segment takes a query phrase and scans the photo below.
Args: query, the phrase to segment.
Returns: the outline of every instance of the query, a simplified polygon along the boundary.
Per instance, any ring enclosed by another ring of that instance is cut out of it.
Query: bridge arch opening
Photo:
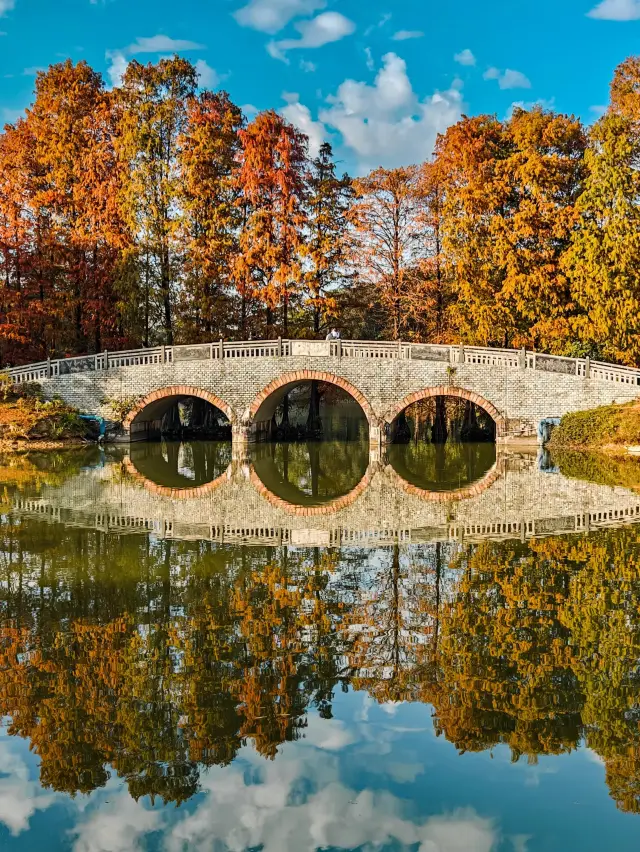
[[[436,444],[451,442],[495,443],[496,439],[506,434],[506,421],[495,406],[478,394],[456,386],[439,386],[421,390],[406,397],[386,415],[384,425],[387,442],[397,444],[425,442]]]
[[[123,425],[129,433],[132,442],[145,440],[203,438],[214,440],[231,440],[233,413],[230,407],[213,393],[193,386],[180,385],[163,388],[150,393],[139,401],[125,419]]]
[[[345,379],[323,371],[304,370],[285,374],[272,382],[259,393],[249,411],[250,421],[254,427],[256,441],[319,440],[368,441],[370,427],[375,424],[375,416],[369,402],[357,388]]]
[[[160,442],[139,442],[132,444],[124,461],[124,467],[130,477],[147,490],[155,494],[176,499],[191,499],[208,495],[228,481],[232,470],[232,452],[230,443],[206,441],[164,441]]]

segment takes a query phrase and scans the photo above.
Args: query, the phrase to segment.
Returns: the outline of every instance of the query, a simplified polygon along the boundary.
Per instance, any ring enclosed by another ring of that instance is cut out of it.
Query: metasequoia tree
[[[497,219],[515,205],[516,192],[501,164],[514,149],[506,136],[504,125],[494,117],[480,116],[475,118],[465,118],[438,138],[436,156],[444,198],[441,217],[442,242],[457,297],[454,313],[457,335],[461,341],[471,344],[509,346],[514,333],[513,320],[501,297],[505,276],[505,267],[496,252]]]
[[[135,259],[138,279],[134,287],[131,280],[125,298],[133,301],[133,310],[143,312],[143,336],[145,345],[149,344],[156,318],[159,322],[164,343],[172,344],[174,336],[174,304],[182,256],[180,240],[180,204],[183,188],[180,167],[180,144],[188,125],[187,106],[195,91],[197,76],[194,66],[184,59],[176,57],[145,66],[133,60],[128,66],[119,91],[119,133],[117,144],[119,158],[125,171],[124,187],[121,195],[124,214],[129,230],[136,245]]]
[[[417,284],[417,261],[424,249],[419,219],[420,200],[419,185],[420,173],[416,167],[388,170],[378,169],[354,181],[355,201],[350,213],[352,229],[351,265],[359,279],[359,283],[369,292],[370,307],[377,312],[381,331],[398,340],[407,328],[407,319],[416,309],[415,301],[420,299],[420,288]]]
[[[337,307],[333,294],[343,279],[347,245],[346,240],[347,218],[352,196],[351,180],[346,174],[338,179],[331,144],[325,143],[321,146],[318,156],[311,161],[309,170],[307,204],[308,213],[307,240],[304,250],[304,255],[310,267],[305,273],[309,304],[312,314],[312,328],[315,335],[319,334],[327,318],[335,316]]]
[[[182,232],[185,248],[180,322],[182,336],[189,341],[210,341],[216,336],[226,336],[233,323],[233,291],[231,272],[237,255],[241,212],[238,203],[238,187],[233,175],[240,149],[239,130],[244,126],[242,113],[225,92],[214,93],[206,91],[189,101],[184,135],[180,140],[180,164],[182,191]]]
[[[516,109],[505,129],[507,143],[511,149],[507,158],[497,164],[497,174],[511,189],[514,197],[496,213],[494,250],[496,262],[503,267],[504,273],[499,301],[508,313],[512,330],[511,345],[564,354],[571,337],[570,320],[576,309],[562,261],[570,242],[577,218],[575,203],[582,187],[586,139],[581,123],[574,118],[535,108],[529,111]]]
[[[492,116],[465,117],[438,139],[433,160],[405,168],[376,170],[354,182],[337,174],[330,144],[309,160],[307,137],[272,110],[261,114],[248,126],[226,93],[198,92],[195,66],[178,56],[148,65],[130,62],[121,85],[107,93],[100,76],[85,63],[62,62],[37,76],[34,102],[22,119],[0,131],[0,355],[6,364],[143,344],[208,341],[219,336],[320,336],[330,323],[354,337],[408,339],[425,342],[529,347],[561,354],[590,353],[631,364],[638,363],[637,203],[640,126],[640,58],[632,55],[615,70],[608,113],[591,132],[588,148],[584,129],[574,117],[536,109],[517,109],[503,122]]]
[[[305,171],[307,159],[307,138],[273,110],[259,114],[244,130],[239,131],[242,146],[241,159],[236,175],[237,184],[242,197],[240,203],[246,206],[247,216],[240,237],[240,251],[234,266],[235,279],[242,294],[257,297],[266,309],[266,333],[271,337],[274,329],[274,311],[279,307],[281,311],[281,332],[286,337],[289,332],[290,303],[299,296],[303,277],[300,254],[303,245],[306,222],[305,203]]]
[[[610,112],[627,117],[637,124],[640,123],[640,56],[631,56],[619,65],[616,70],[611,84],[610,101]]]
[[[563,260],[570,279],[575,300],[583,308],[583,314],[576,319],[576,336],[605,358],[633,365],[640,361],[640,175],[637,167],[640,160],[640,137],[632,131],[632,122],[624,116],[613,114],[603,117],[592,129],[590,146],[586,154],[587,176],[583,192],[576,204],[580,219],[570,247]]]
[[[52,251],[50,216],[46,208],[34,209],[33,201],[39,186],[39,171],[36,165],[34,138],[26,121],[20,119],[15,126],[7,126],[0,138],[0,263],[1,281],[0,326],[2,362],[11,364],[25,360],[38,360],[46,356],[55,339],[56,321],[61,314],[56,311],[51,277],[47,273],[46,265]]]
[[[448,342],[451,338],[452,318],[451,314],[455,301],[455,292],[452,288],[450,271],[444,251],[443,242],[443,212],[445,199],[442,173],[438,161],[422,164],[418,188],[420,203],[418,215],[419,236],[423,243],[423,255],[419,262],[419,275],[417,279],[420,286],[419,294],[420,298],[413,300],[410,305],[415,326],[421,338],[436,343]]]
[[[84,62],[74,65],[69,60],[37,75],[35,101],[25,120],[6,130],[2,140],[2,198],[0,202],[6,295],[20,313],[35,315],[23,318],[45,352],[85,351],[90,346],[99,352],[104,342],[116,343],[117,315],[114,288],[115,266],[120,248],[124,245],[124,234],[117,205],[119,175],[114,156],[111,97],[104,89],[101,77]],[[20,335],[7,313],[8,336]]]

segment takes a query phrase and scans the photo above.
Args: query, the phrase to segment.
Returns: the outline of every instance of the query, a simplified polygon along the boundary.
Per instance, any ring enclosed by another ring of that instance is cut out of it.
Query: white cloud
[[[29,770],[27,764],[19,754],[11,741],[0,731],[0,765],[2,774],[0,776],[0,824],[4,824],[12,835],[16,836],[28,829],[30,820],[37,811],[48,809],[59,797],[52,792],[43,790],[37,781],[29,779]]]
[[[316,64],[310,61],[302,60],[300,62],[300,68],[303,72],[308,73],[314,73],[317,69]]]
[[[606,113],[608,108],[606,105],[597,104],[589,106],[589,110],[595,119],[599,119]]]
[[[38,66],[33,66],[23,69],[23,76],[37,76],[37,74],[46,70],[44,67]]]
[[[395,33],[391,38],[395,41],[402,41],[414,39],[419,39],[424,37],[424,32],[417,30],[400,30]]]
[[[106,71],[113,88],[120,85],[128,64],[128,58],[137,54],[158,53],[164,53],[173,54],[180,51],[199,50],[204,49],[204,45],[192,41],[180,39],[173,39],[167,36],[159,34],[152,37],[139,37],[131,44],[121,49],[107,50],[105,56],[109,63]],[[208,66],[206,62],[199,60],[196,66],[198,72],[205,75],[210,74],[216,72]],[[201,77],[201,86],[215,86],[219,80],[216,74],[215,83],[203,82]]]
[[[302,21],[295,25],[295,29],[300,33],[300,39],[285,39],[275,42],[270,42],[267,48],[270,54],[275,58],[283,59],[287,50],[306,48],[312,49],[319,48],[327,44],[338,41],[352,34],[356,28],[355,24],[343,15],[336,12],[325,12],[308,21]]]
[[[500,90],[506,90],[520,88],[531,89],[531,82],[522,72],[511,69],[507,69],[503,72],[499,69],[495,67],[491,67],[484,73],[483,78],[486,80],[497,80]]]
[[[617,21],[627,21],[640,19],[640,0],[603,0],[599,4],[588,13],[588,16],[597,19]]]
[[[320,148],[327,137],[327,128],[320,122],[314,121],[309,108],[299,102],[299,95],[296,93],[284,93],[283,98],[287,101],[287,105],[280,110],[283,117],[309,137],[309,152],[312,157],[317,156]]]
[[[541,108],[544,110],[551,111],[555,109],[555,98],[543,99],[545,98],[540,98],[534,101],[514,101],[509,108],[506,114],[506,120],[509,120],[512,116],[516,108],[522,109],[528,111],[537,108]]]
[[[319,118],[323,124],[338,131],[342,136],[344,145],[356,154],[361,170],[383,165],[393,167],[422,161],[431,156],[437,134],[444,131],[461,117],[464,105],[458,85],[423,99],[417,96],[408,77],[406,63],[393,52],[383,56],[383,65],[372,85],[350,79],[345,80],[334,95],[328,98],[329,106],[320,111]]]
[[[0,0],[0,18],[4,15],[15,8],[15,0]]]
[[[1,113],[2,117],[2,121],[8,123],[14,123],[25,114],[22,111],[15,109],[7,108],[2,108]]]
[[[370,47],[365,48],[366,61],[366,65],[369,71],[375,71],[375,63],[372,51]]]
[[[214,89],[220,82],[220,78],[216,71],[204,59],[200,59],[194,64],[199,77],[199,85],[203,88]]]
[[[454,61],[461,65],[466,66],[476,66],[476,59],[473,53],[470,49],[465,49],[460,52],[454,55]]]
[[[135,42],[122,50],[127,55],[133,55],[147,53],[158,53],[162,52],[171,53],[175,53],[180,51],[199,50],[204,49],[204,45],[189,40],[179,39],[173,39],[164,35],[158,35],[151,37],[138,37]]]
[[[112,87],[120,86],[128,65],[128,61],[122,51],[107,51],[106,57],[109,62],[107,73]]]
[[[235,20],[242,26],[273,34],[281,30],[294,18],[313,14],[318,10],[326,8],[326,0],[251,0],[248,4],[234,13]]]
[[[392,13],[384,13],[376,24],[371,25],[367,27],[364,33],[365,37],[367,37],[373,33],[377,29],[381,29],[385,27],[392,17]]]

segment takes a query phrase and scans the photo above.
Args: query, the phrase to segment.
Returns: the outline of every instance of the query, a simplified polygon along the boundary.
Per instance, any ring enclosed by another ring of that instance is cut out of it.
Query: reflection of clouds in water
[[[42,789],[37,781],[29,778],[29,767],[26,759],[18,751],[25,746],[23,742],[11,739],[0,727],[0,824],[4,824],[14,837],[29,829],[30,818],[38,811],[45,810],[63,797]]]
[[[164,828],[164,813],[159,810],[149,810],[131,798],[126,788],[120,788],[102,792],[99,809],[89,806],[69,834],[75,838],[72,852],[136,852],[145,848],[144,839],[146,835]],[[106,795],[108,803],[102,798]]]
[[[511,842],[513,846],[513,852],[527,852],[528,848],[528,842],[532,839],[532,835],[516,835],[511,838]]]
[[[275,761],[263,760],[250,746],[242,750],[241,760],[226,768],[214,767],[202,775],[202,795],[193,800],[193,810],[151,809],[134,801],[120,781],[113,776],[104,789],[72,801],[63,796],[42,791],[37,783],[29,780],[28,761],[11,748],[12,743],[0,734],[0,765],[9,778],[0,777],[0,818],[15,835],[27,829],[32,814],[55,803],[65,803],[77,822],[68,833],[74,852],[140,852],[151,834],[162,832],[162,852],[244,852],[249,848],[261,848],[262,852],[314,852],[319,848],[347,849],[364,847],[372,852],[391,846],[423,852],[496,852],[500,836],[495,822],[477,814],[473,809],[462,809],[422,820],[412,819],[407,811],[408,801],[383,790],[355,790],[341,781],[341,750],[359,743],[352,756],[356,763],[361,752],[367,755],[369,770],[386,774],[399,783],[412,783],[425,769],[409,757],[403,762],[403,749],[392,749],[393,760],[384,760],[398,732],[384,725],[352,724],[311,716],[304,740],[284,745]],[[511,837],[514,852],[526,852],[527,836]]]
[[[405,803],[389,792],[376,790],[355,791],[341,783],[339,762],[334,754],[320,751],[311,745],[315,738],[312,722],[308,740],[285,746],[275,762],[266,762],[247,750],[242,756],[258,773],[261,783],[253,785],[248,779],[256,776],[241,765],[212,770],[202,779],[206,795],[193,812],[170,829],[164,842],[167,852],[239,852],[249,848],[260,848],[265,852],[310,852],[324,847],[381,849],[391,843],[404,847],[414,846],[422,852],[490,852],[497,846],[498,834],[493,821],[481,817],[472,810],[461,810],[449,815],[434,816],[419,824],[405,816]],[[324,738],[324,748],[345,737],[345,728],[338,723],[336,734]],[[393,764],[394,772],[403,773],[399,764]],[[324,721],[323,726],[334,727],[335,723]],[[414,766],[409,766],[410,774],[419,770]]]

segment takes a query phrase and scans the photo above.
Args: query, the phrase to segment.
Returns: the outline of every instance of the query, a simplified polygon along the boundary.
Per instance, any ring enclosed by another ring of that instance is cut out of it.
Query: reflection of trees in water
[[[224,547],[205,542],[156,541],[8,518],[1,530],[0,576],[0,714],[9,719],[9,733],[29,738],[41,761],[42,783],[66,792],[88,791],[107,782],[107,765],[126,780],[133,796],[149,794],[180,803],[197,791],[201,766],[230,763],[246,740],[271,759],[281,743],[300,737],[310,706],[329,718],[336,688],[365,689],[379,701],[402,700],[433,703],[436,730],[463,751],[479,751],[506,743],[515,759],[571,751],[583,740],[605,761],[609,790],[621,809],[640,812],[640,677],[636,663],[640,655],[640,531],[632,528],[530,542],[401,546],[378,551]]]
[[[152,482],[164,487],[187,488],[204,485],[215,480],[226,471],[232,459],[232,451],[230,442],[197,441],[189,442],[164,440],[160,442],[142,442],[132,444],[129,452],[131,461],[139,473]]]
[[[495,445],[490,443],[459,443],[433,444],[421,442],[412,444],[391,445],[387,451],[387,460],[402,479],[419,488],[429,491],[443,491],[460,489],[480,480],[489,472],[496,462],[497,455]]]
[[[254,463],[256,473],[267,489],[277,496],[295,505],[318,505],[349,494],[358,485],[365,475],[369,464],[369,448],[367,442],[349,443],[338,441],[323,441],[325,442],[283,443],[263,445],[257,448]]]
[[[391,440],[396,444],[431,442],[437,445],[449,441],[494,442],[496,437],[496,426],[489,414],[473,402],[455,397],[435,396],[411,404],[391,423]]]

